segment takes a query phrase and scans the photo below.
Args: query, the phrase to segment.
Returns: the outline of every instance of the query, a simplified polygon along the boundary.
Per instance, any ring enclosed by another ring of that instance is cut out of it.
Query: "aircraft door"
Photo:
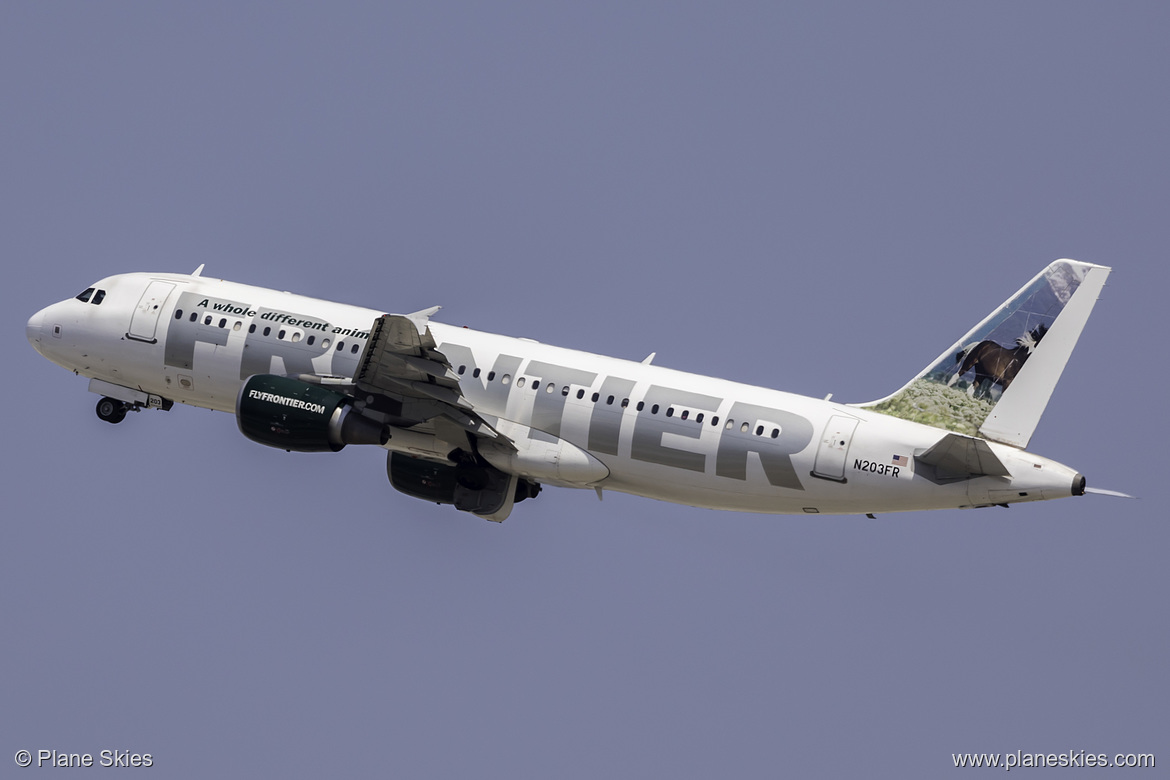
[[[812,473],[813,476],[840,482],[846,482],[844,475],[847,454],[855,430],[859,420],[851,416],[833,415],[825,427],[818,449]]]
[[[176,286],[171,283],[157,280],[151,282],[146,289],[134,311],[127,336],[136,340],[155,343],[157,326],[163,305]]]

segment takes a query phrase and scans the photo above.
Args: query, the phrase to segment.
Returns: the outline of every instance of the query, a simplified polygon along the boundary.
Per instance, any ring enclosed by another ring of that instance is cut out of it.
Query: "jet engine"
[[[441,504],[453,504],[457,509],[481,515],[487,515],[498,512],[506,505],[536,496],[540,491],[540,484],[502,472],[482,459],[457,450],[453,455],[454,463],[444,463],[415,457],[399,452],[389,452],[387,462],[387,473],[392,486],[407,495]]]
[[[352,407],[352,398],[328,388],[277,375],[254,375],[245,382],[237,399],[236,416],[240,430],[247,438],[265,445],[290,451],[311,452],[338,451],[348,444],[383,445],[390,438],[387,426],[363,416]]]

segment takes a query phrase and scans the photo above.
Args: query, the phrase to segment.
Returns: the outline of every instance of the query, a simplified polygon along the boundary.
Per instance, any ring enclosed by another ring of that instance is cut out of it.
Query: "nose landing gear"
[[[127,410],[132,407],[129,404],[109,397],[103,397],[98,402],[96,408],[97,416],[104,421],[113,424],[119,423],[125,418]]]
[[[142,390],[115,385],[95,378],[90,381],[90,391],[102,396],[96,406],[97,416],[102,420],[112,424],[120,423],[129,411],[139,411],[144,408],[168,411],[173,407],[174,401]]]

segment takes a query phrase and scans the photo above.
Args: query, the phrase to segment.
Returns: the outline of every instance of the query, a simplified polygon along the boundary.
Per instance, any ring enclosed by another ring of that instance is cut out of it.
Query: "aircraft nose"
[[[26,337],[35,350],[43,354],[41,344],[46,310],[42,309],[30,317],[26,326]]]

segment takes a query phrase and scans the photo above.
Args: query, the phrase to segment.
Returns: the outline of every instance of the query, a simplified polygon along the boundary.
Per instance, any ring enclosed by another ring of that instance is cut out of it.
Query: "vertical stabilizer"
[[[891,415],[1019,447],[1026,447],[1040,419],[1111,269],[1103,266],[1060,259],[1051,264],[895,394],[862,406]]]

